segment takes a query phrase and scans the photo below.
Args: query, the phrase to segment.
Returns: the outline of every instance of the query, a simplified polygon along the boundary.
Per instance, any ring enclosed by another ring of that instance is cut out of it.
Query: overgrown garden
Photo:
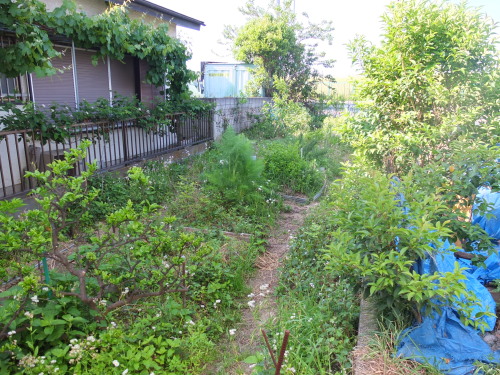
[[[499,60],[493,24],[475,10],[462,5],[415,0],[391,4],[384,18],[384,39],[380,46],[371,46],[360,37],[350,45],[353,57],[363,71],[356,85],[358,113],[326,118],[312,109],[309,80],[286,83],[291,71],[315,78],[309,69],[316,57],[302,42],[306,32],[290,13],[290,2],[281,8],[259,9],[250,1],[245,10],[252,19],[242,28],[229,30],[236,52],[259,65],[260,80],[274,96],[256,125],[243,136],[229,127],[209,151],[176,164],[165,158],[130,168],[126,174],[97,174],[95,163],[77,178],[66,173],[85,155],[87,143],[51,164],[47,172],[28,172],[40,185],[33,193],[40,208],[14,215],[22,205],[21,200],[0,201],[0,236],[2,289],[0,311],[0,372],[13,374],[72,373],[203,374],[209,361],[220,361],[218,346],[232,338],[247,302],[246,280],[253,274],[255,259],[265,251],[267,236],[281,211],[288,209],[282,193],[311,198],[329,184],[324,197],[294,239],[282,267],[276,294],[277,312],[266,327],[275,350],[285,329],[291,332],[283,374],[344,374],[353,372],[351,352],[356,342],[359,298],[374,300],[382,331],[391,331],[379,340],[389,342],[388,364],[410,373],[416,367],[392,358],[400,328],[420,323],[432,314],[452,307],[463,324],[484,332],[492,313],[483,309],[482,301],[466,288],[463,266],[444,271],[421,272],[425,262],[439,249],[450,254],[459,248],[473,256],[477,265],[495,251],[491,236],[470,221],[470,212],[487,213],[489,204],[475,199],[479,187],[499,191]],[[250,51],[261,32],[280,29],[287,38],[283,46],[297,52],[288,71],[267,65],[269,51]],[[245,359],[257,374],[274,373],[271,359],[265,349]],[[426,363],[418,371],[436,375],[440,371]],[[235,236],[225,236],[222,231],[234,232]]]

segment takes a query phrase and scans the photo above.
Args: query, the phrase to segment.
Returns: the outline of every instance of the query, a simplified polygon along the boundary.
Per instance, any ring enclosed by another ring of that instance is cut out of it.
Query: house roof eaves
[[[205,26],[204,22],[185,15],[171,10],[146,0],[133,0],[127,4],[130,9],[162,19],[176,24],[180,26],[195,30],[200,30],[200,26]],[[125,1],[123,0],[105,0],[112,3],[122,5]]]

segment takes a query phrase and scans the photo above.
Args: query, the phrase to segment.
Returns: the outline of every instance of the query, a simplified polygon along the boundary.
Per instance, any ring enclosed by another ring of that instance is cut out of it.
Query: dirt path
[[[241,323],[236,326],[234,336],[228,344],[226,355],[228,359],[235,359],[230,363],[218,363],[216,368],[211,368],[206,374],[221,374],[234,375],[251,373],[249,365],[243,362],[246,357],[260,351],[263,341],[260,330],[268,320],[273,318],[276,311],[276,301],[274,293],[279,278],[278,271],[283,258],[289,250],[289,243],[297,231],[302,225],[309,209],[317,203],[302,205],[292,201],[286,201],[291,208],[290,212],[281,213],[276,226],[268,238],[268,245],[266,253],[259,257],[256,263],[257,271],[254,277],[247,282],[252,291],[248,296],[248,308],[244,310]]]

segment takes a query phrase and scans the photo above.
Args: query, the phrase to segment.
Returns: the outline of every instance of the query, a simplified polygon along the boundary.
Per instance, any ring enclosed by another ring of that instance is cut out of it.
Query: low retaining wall
[[[261,115],[263,106],[272,100],[271,98],[259,97],[255,97],[253,98],[207,98],[203,100],[211,102],[216,104],[213,122],[213,133],[214,139],[218,139],[229,125],[238,133],[253,126]]]

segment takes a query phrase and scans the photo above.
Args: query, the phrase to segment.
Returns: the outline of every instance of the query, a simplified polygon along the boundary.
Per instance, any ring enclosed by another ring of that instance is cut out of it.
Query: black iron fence
[[[64,152],[76,147],[84,140],[88,140],[92,142],[88,150],[86,159],[76,165],[72,173],[78,175],[87,168],[85,164],[96,161],[100,170],[110,170],[119,168],[129,164],[164,154],[213,139],[213,112],[197,116],[190,116],[180,113],[167,116],[163,122],[144,128],[140,119],[133,119],[113,122],[107,121],[78,124],[69,127],[69,133],[64,142],[55,142],[44,138],[40,131],[34,130],[0,131],[0,199],[10,198],[27,192],[35,187],[36,181],[25,177],[26,172],[37,169],[43,171],[47,170],[47,165],[54,160],[63,158]]]

